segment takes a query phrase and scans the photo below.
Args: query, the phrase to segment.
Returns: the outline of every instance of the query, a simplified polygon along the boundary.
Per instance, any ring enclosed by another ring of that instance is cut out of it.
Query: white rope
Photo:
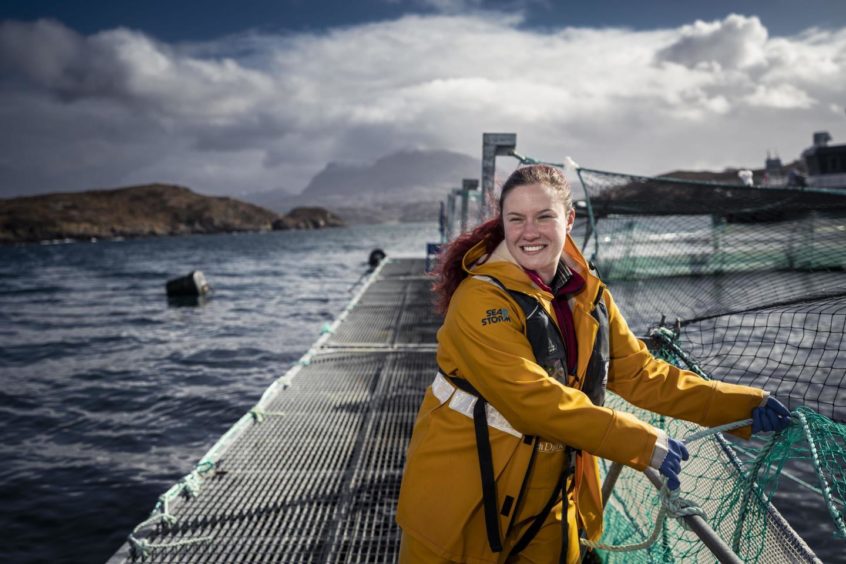
[[[200,537],[193,539],[188,539],[165,543],[152,543],[144,539],[139,539],[130,534],[128,541],[132,547],[143,560],[150,555],[150,551],[170,548],[174,548],[196,544],[209,541],[213,538],[212,536]]]
[[[663,483],[659,493],[661,504],[653,530],[649,537],[638,543],[623,545],[608,545],[586,539],[580,539],[581,544],[590,548],[614,552],[626,552],[645,549],[652,545],[657,539],[660,532],[668,515],[679,519],[684,527],[688,527],[682,518],[695,515],[707,520],[707,516],[703,509],[691,501],[681,497],[678,490],[669,490],[667,486],[667,477],[662,477]],[[752,424],[753,419],[744,419],[693,433],[684,439],[683,443],[688,444],[719,433],[744,427]]]
[[[678,490],[669,490],[666,485],[666,477],[659,493],[661,504],[653,530],[649,537],[639,543],[624,545],[608,545],[586,539],[580,539],[581,544],[590,548],[614,552],[626,552],[645,549],[652,545],[657,539],[668,515],[681,519],[688,516],[697,515],[706,520],[706,513],[694,503],[680,497]]]

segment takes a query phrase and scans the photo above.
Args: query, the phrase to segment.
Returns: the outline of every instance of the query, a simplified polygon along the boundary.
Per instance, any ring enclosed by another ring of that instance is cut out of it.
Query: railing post
[[[485,220],[489,205],[493,202],[494,182],[495,177],[496,159],[496,155],[509,155],[516,147],[516,134],[512,133],[483,133],[483,140],[482,171],[481,184],[482,192],[481,197],[479,217],[480,223]]]
[[[452,241],[456,234],[455,231],[455,221],[456,195],[454,190],[450,190],[447,198],[446,225],[446,237],[447,241]]]
[[[743,562],[738,556],[717,534],[703,518],[697,515],[690,515],[682,517],[688,526],[700,539],[721,563],[743,564]],[[657,470],[648,467],[644,472],[646,476],[659,491],[663,485],[662,480]]]
[[[600,262],[599,251],[599,245],[596,221],[594,214],[589,187],[585,182],[583,177],[581,168],[576,168],[576,171],[583,188],[585,196],[585,200],[589,222],[590,230],[594,240],[594,252],[590,258],[597,266]],[[587,251],[586,246],[588,240],[587,237],[582,249],[583,253]]]
[[[601,496],[602,495],[603,504],[606,504],[623,468],[622,464],[614,461],[609,468],[602,486]]]
[[[476,179],[462,179],[461,200],[461,233],[468,231],[469,207],[469,200],[471,191],[477,190],[480,182]]]

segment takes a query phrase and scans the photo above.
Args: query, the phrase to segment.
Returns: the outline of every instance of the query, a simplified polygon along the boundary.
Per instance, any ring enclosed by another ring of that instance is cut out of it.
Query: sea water
[[[267,386],[286,371],[319,337],[322,326],[336,318],[350,300],[366,267],[370,250],[381,248],[390,256],[425,256],[425,242],[438,240],[437,224],[404,224],[303,231],[151,238],[140,240],[0,247],[0,532],[0,562],[103,562],[117,550],[133,527],[148,516],[158,496],[185,474],[228,428],[256,403]],[[214,290],[209,300],[192,307],[167,302],[165,281],[201,269]]]

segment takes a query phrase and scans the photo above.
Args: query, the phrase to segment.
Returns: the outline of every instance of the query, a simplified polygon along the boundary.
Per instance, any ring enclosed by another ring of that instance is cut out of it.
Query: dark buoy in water
[[[368,263],[371,269],[375,269],[381,262],[386,256],[386,252],[378,248],[371,251],[368,259]]]
[[[363,281],[365,277],[374,272],[374,271],[385,258],[386,254],[382,249],[377,248],[372,250],[368,258],[368,263],[369,267],[349,289],[350,292]]]
[[[206,295],[210,288],[202,272],[200,271],[192,271],[188,275],[170,280],[166,284],[166,290],[168,297],[197,297]]]

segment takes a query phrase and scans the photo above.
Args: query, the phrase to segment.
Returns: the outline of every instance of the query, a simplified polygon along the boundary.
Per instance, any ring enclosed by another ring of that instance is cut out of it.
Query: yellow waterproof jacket
[[[523,437],[489,428],[498,503],[510,497],[516,507],[499,513],[499,527],[506,536],[512,519],[517,513],[533,447],[532,436],[582,450],[576,470],[575,501],[579,525],[591,540],[599,539],[602,529],[602,503],[597,462],[591,454],[641,470],[649,465],[659,431],[629,414],[594,405],[578,388],[585,376],[599,325],[590,312],[602,293],[608,310],[610,351],[607,388],[639,407],[706,426],[716,426],[750,416],[751,410],[760,404],[764,393],[758,389],[706,380],[652,357],[645,345],[632,334],[605,286],[592,274],[572,239],[568,237],[562,259],[585,279],[585,288],[570,300],[578,346],[577,374],[567,387],[548,375],[536,362],[525,332],[525,313],[506,291],[476,276],[493,276],[508,288],[533,296],[556,322],[551,305],[552,295],[536,287],[502,244],[485,260],[482,243],[470,250],[463,259],[468,276],[457,288],[438,334],[437,365],[448,375],[465,378]],[[430,385],[418,413],[408,450],[396,518],[403,530],[446,559],[471,562],[496,562],[506,555],[491,553],[485,530],[480,475],[473,420],[436,397]],[[747,438],[752,430],[747,427],[736,433]]]

